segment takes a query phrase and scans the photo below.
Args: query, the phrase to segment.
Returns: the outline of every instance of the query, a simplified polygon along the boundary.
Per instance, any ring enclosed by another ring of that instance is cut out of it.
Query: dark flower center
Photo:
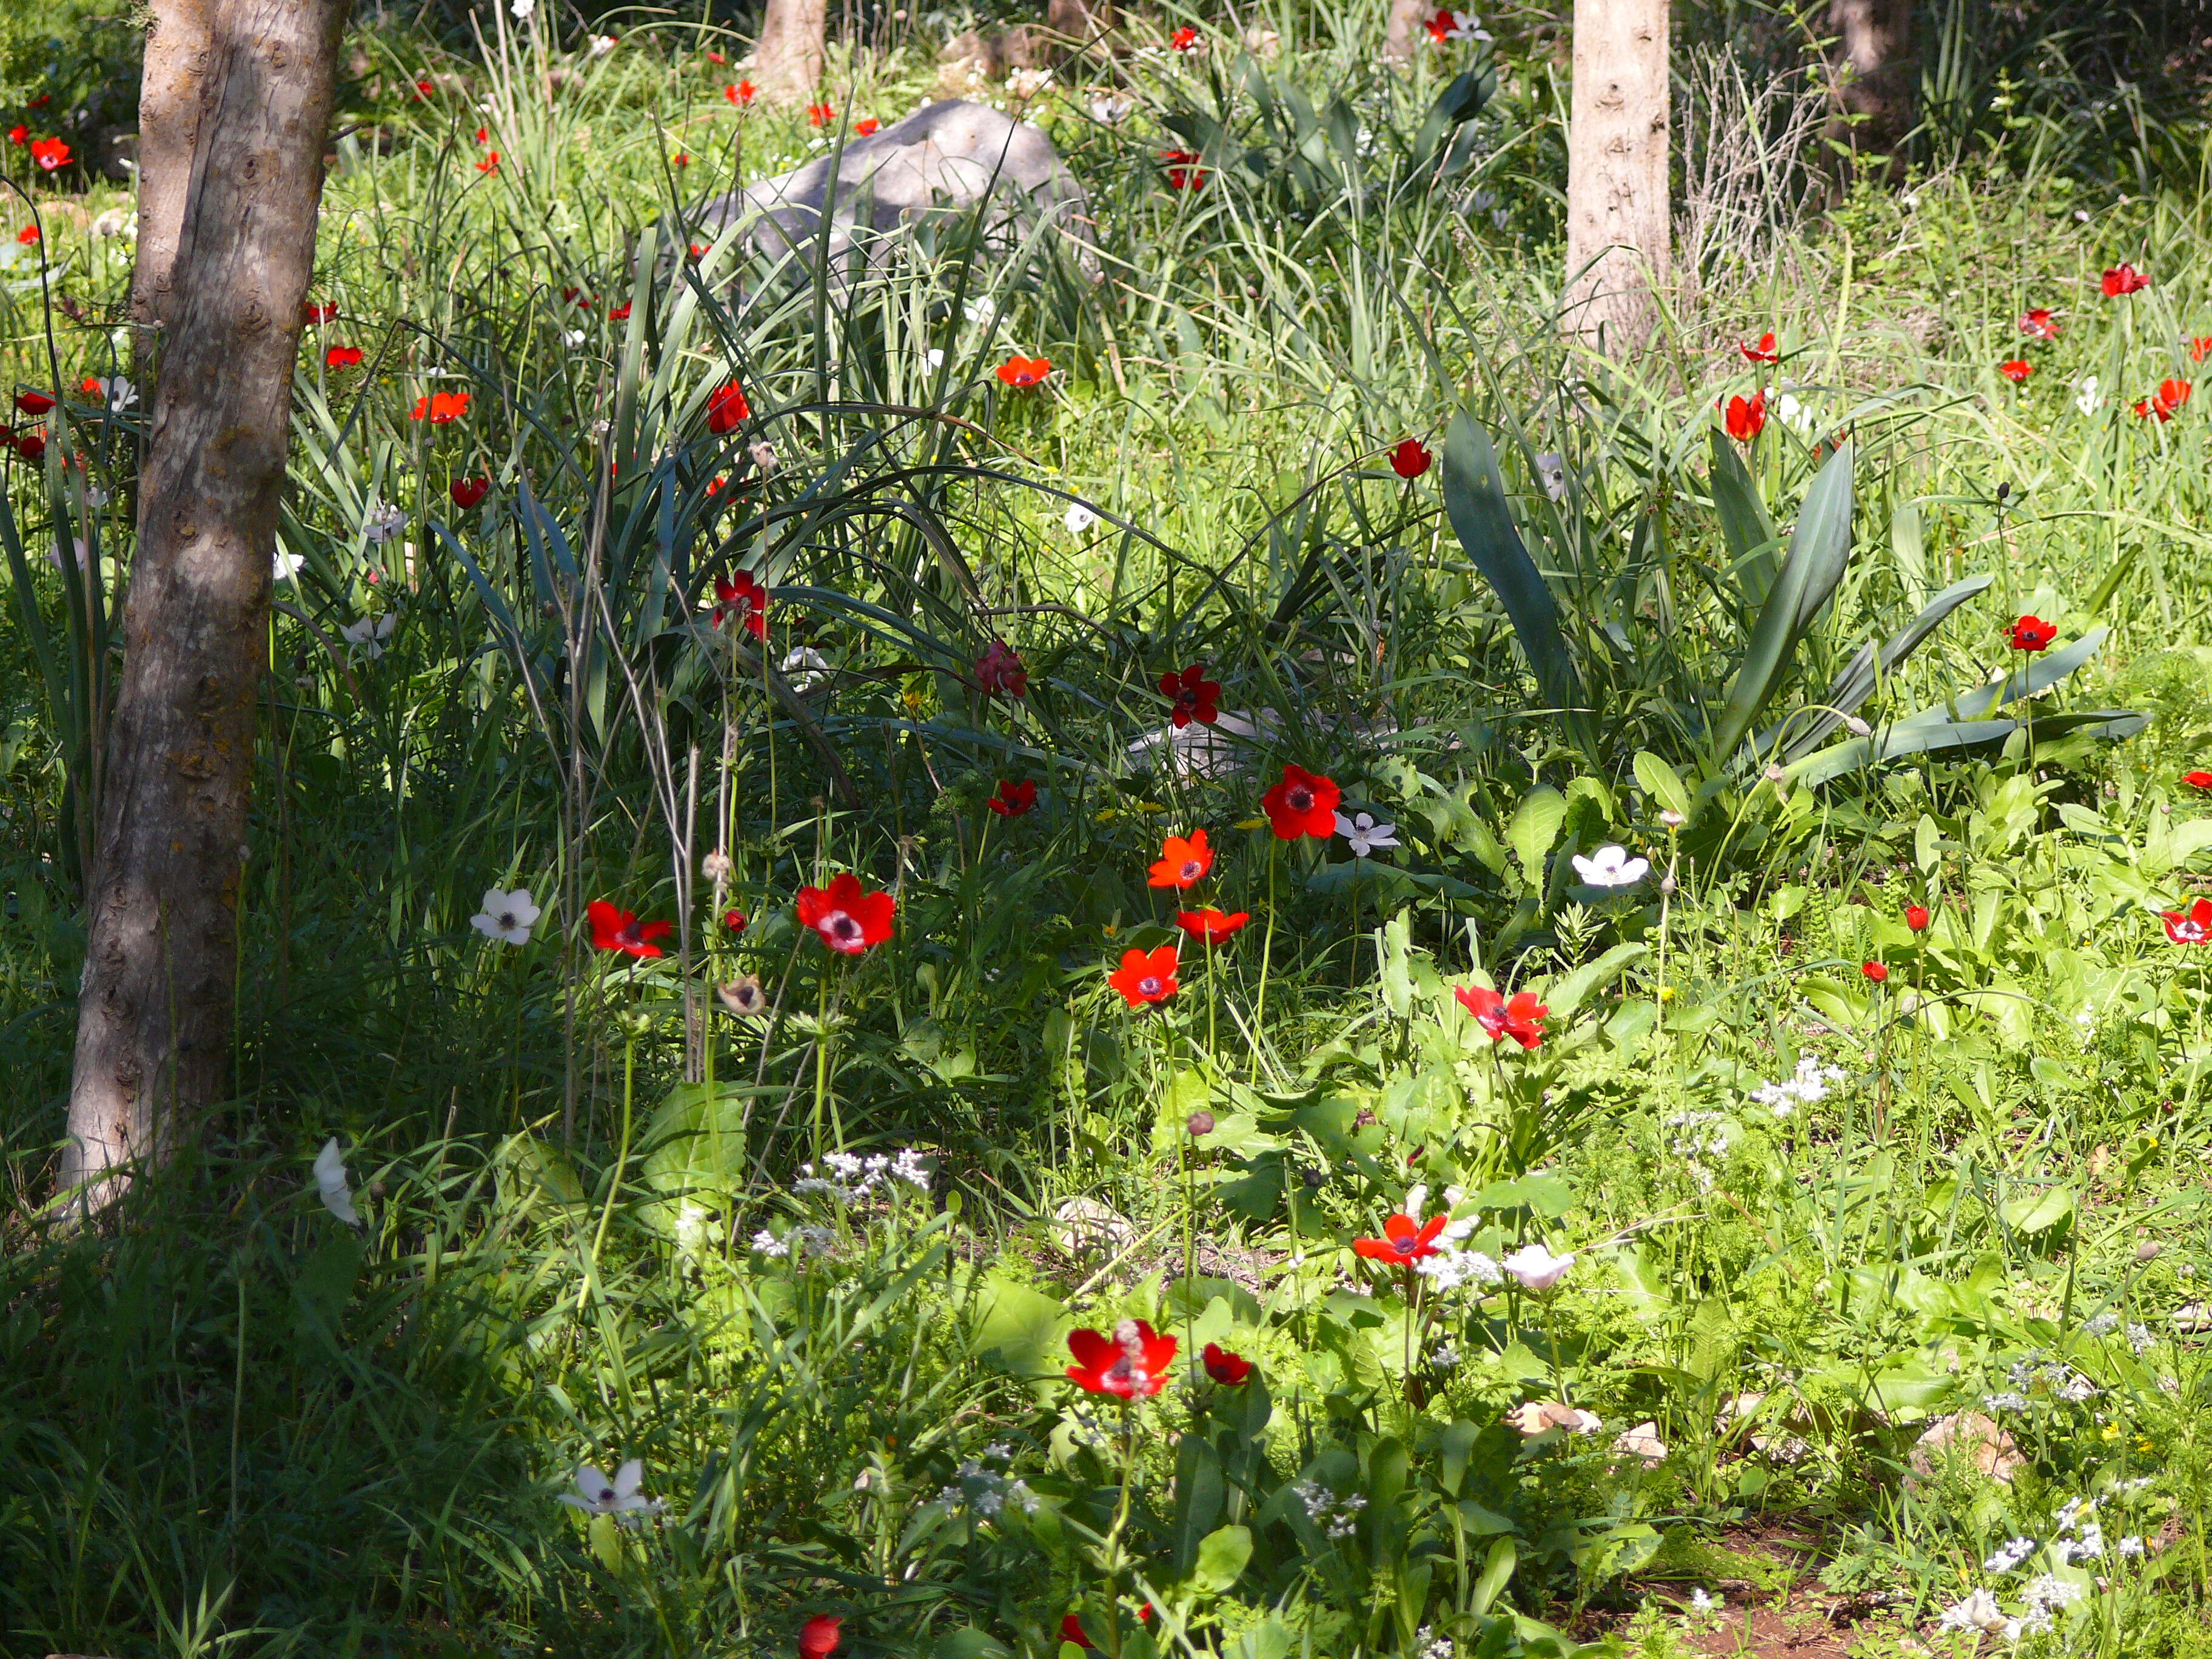
[[[1313,797],[1310,791],[1302,787],[1296,787],[1288,791],[1285,797],[1286,802],[1293,811],[1303,813],[1313,810]]]
[[[496,918],[496,925],[502,929],[512,929],[517,925],[514,913],[511,910],[505,910],[499,913]]]
[[[1204,874],[1204,866],[1195,860],[1185,860],[1181,867],[1180,873],[1181,878],[1187,884],[1194,882]]]
[[[847,913],[837,912],[824,920],[828,930],[840,939],[847,940],[860,937],[863,930],[860,923]]]
[[[616,1494],[612,1489],[604,1489],[599,1496],[599,1501],[602,1504],[610,1504],[615,1501]]]
[[[1149,998],[1159,994],[1163,981],[1156,975],[1149,975],[1139,980],[1137,988],[1140,995]]]

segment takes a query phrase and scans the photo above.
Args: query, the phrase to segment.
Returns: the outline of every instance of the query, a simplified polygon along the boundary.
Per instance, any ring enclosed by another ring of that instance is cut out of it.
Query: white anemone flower
[[[372,660],[383,655],[383,641],[391,636],[396,626],[397,612],[387,612],[378,617],[363,617],[340,629],[341,637]]]
[[[527,21],[534,12],[537,0],[511,0],[510,10],[517,21]]]
[[[639,1491],[644,1468],[641,1459],[633,1458],[622,1464],[611,1480],[590,1464],[579,1467],[576,1475],[577,1493],[561,1493],[559,1501],[593,1514],[619,1516],[635,1513],[657,1513],[665,1507],[665,1501],[646,1498]]]
[[[471,918],[471,925],[488,938],[517,946],[527,944],[541,911],[526,886],[508,893],[494,887],[483,892],[481,911]]]
[[[1545,452],[1536,455],[1535,462],[1541,484],[1547,496],[1555,502],[1565,501],[1568,493],[1566,470],[1563,457],[1559,453]]]
[[[329,1138],[313,1163],[313,1179],[322,1202],[340,1221],[356,1228],[362,1224],[356,1209],[337,1137]]]
[[[306,562],[303,555],[278,550],[273,556],[273,580],[278,581],[295,580]]]
[[[138,398],[137,388],[126,377],[97,378],[94,383],[100,396],[112,411],[118,412],[135,404]]]
[[[1433,39],[1439,44],[1445,40],[1471,40],[1490,41],[1492,38],[1490,33],[1481,27],[1480,17],[1472,12],[1441,11],[1437,15],[1438,23],[1449,17],[1449,24],[1439,31],[1432,22],[1431,26]]]
[[[2103,404],[2099,378],[2093,374],[2085,377],[2078,385],[2075,404],[2078,410],[2085,416],[2093,416]]]
[[[1939,1620],[1940,1627],[1946,1631],[1973,1631],[1994,1634],[2003,1630],[2008,1621],[1991,1593],[1985,1588],[1978,1588],[1966,1597],[1945,1609]]]
[[[1070,535],[1083,535],[1099,521],[1097,514],[1087,505],[1079,501],[1069,504],[1064,517],[1064,526]]]
[[[380,500],[373,501],[364,519],[363,530],[371,544],[381,544],[394,539],[405,530],[409,516],[402,507]]]
[[[593,58],[602,58],[611,52],[617,44],[617,38],[612,35],[599,35],[592,38],[590,47],[590,56]]]
[[[1395,848],[1400,845],[1395,836],[1395,825],[1390,823],[1377,823],[1371,814],[1362,812],[1352,817],[1340,812],[1334,817],[1335,834],[1346,838],[1354,858],[1365,858],[1376,848]]]
[[[1541,1293],[1557,1286],[1573,1266],[1577,1258],[1572,1251],[1556,1257],[1541,1244],[1528,1244],[1505,1257],[1499,1265],[1504,1272],[1528,1291]]]
[[[1583,882],[1591,886],[1609,889],[1628,887],[1642,880],[1650,872],[1649,860],[1640,857],[1631,858],[1623,847],[1607,843],[1590,856],[1573,855],[1572,864]]]

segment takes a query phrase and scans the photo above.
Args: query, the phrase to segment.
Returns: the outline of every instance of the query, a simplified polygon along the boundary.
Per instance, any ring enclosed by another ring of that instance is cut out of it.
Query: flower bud
[[[1680,829],[1687,822],[1684,814],[1671,809],[1665,809],[1659,813],[1659,822],[1669,830]]]
[[[1786,775],[1783,768],[1778,763],[1770,763],[1765,769],[1763,775],[1767,781],[1778,786],[1784,782]]]
[[[2137,1247],[2135,1255],[2136,1261],[2141,1264],[2149,1264],[2161,1254],[2161,1247],[2156,1241],[2145,1241]]]
[[[1309,1190],[1317,1190],[1323,1185],[1326,1179],[1325,1172],[1317,1166],[1310,1166],[1302,1172],[1302,1181]]]
[[[717,884],[726,882],[733,872],[733,862],[726,851],[718,848],[709,852],[702,858],[701,866],[702,872],[707,878]]]
[[[1216,1126],[1216,1120],[1210,1111],[1201,1109],[1190,1114],[1186,1123],[1187,1131],[1194,1138],[1201,1138],[1212,1133]]]

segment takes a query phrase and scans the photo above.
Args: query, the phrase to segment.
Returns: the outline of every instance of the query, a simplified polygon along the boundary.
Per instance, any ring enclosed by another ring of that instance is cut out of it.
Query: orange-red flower
[[[16,234],[19,244],[28,246],[37,244],[43,238],[40,228],[35,222],[25,226]]]
[[[987,695],[1006,695],[1018,698],[1025,697],[1028,686],[1027,669],[1018,653],[1003,641],[994,640],[983,656],[976,660],[975,671],[977,684]]]
[[[2173,942],[2182,944],[2200,944],[2212,939],[2212,899],[2198,898],[2186,913],[2164,911],[2160,913],[2167,936]]]
[[[2189,352],[2193,362],[2203,362],[2209,356],[2212,356],[2212,337],[2193,337],[2189,343]]]
[[[1931,917],[1929,908],[1914,903],[1905,908],[1904,919],[1909,930],[1917,933],[1924,931],[1930,926]]]
[[[1455,996],[1494,1043],[1509,1036],[1526,1050],[1540,1046],[1543,1034],[1542,1025],[1550,1011],[1530,992],[1521,992],[1508,1000],[1496,991],[1478,986],[1455,988]]]
[[[803,1659],[826,1659],[839,1645],[842,1616],[823,1614],[809,1619],[801,1630],[797,1646]]]
[[[1432,454],[1415,439],[1409,437],[1401,441],[1391,452],[1391,463],[1394,471],[1402,478],[1409,480],[1420,477],[1429,470],[1432,461]]]
[[[1195,191],[1204,188],[1208,179],[1210,171],[1198,165],[1202,158],[1198,153],[1178,149],[1162,152],[1161,161],[1165,167],[1169,188],[1179,191]]]
[[[1338,785],[1326,776],[1312,774],[1296,765],[1285,765],[1281,781],[1263,796],[1262,805],[1276,838],[1288,841],[1307,836],[1326,839],[1335,833],[1335,809],[1342,795]]]
[[[996,793],[985,803],[988,810],[1000,816],[1009,817],[1025,815],[1035,808],[1037,793],[1035,782],[1027,779],[1018,782],[1002,780],[998,783]]]
[[[2047,648],[2056,638],[2057,627],[2031,614],[2020,617],[2009,629],[2008,639],[2011,648],[2027,653],[2039,653]]]
[[[2023,383],[2033,372],[2034,366],[2027,361],[2015,359],[2004,362],[1998,366],[1998,374],[2015,384]]]
[[[1222,689],[1218,683],[1204,678],[1204,665],[1197,662],[1178,672],[1172,671],[1163,674],[1158,684],[1161,693],[1171,700],[1170,720],[1177,729],[1185,728],[1192,720],[1211,725],[1218,720],[1218,701]]]
[[[35,392],[27,392],[15,394],[15,406],[21,414],[32,416],[42,416],[55,408],[56,399],[50,395]]]
[[[325,354],[325,367],[331,370],[342,370],[359,366],[363,360],[363,352],[361,348],[340,345],[330,348]]]
[[[1744,358],[1750,362],[1771,364],[1778,362],[1780,356],[1777,345],[1777,337],[1773,331],[1770,331],[1763,334],[1755,345],[1740,342],[1739,349]]]
[[[893,936],[896,901],[889,891],[868,891],[852,872],[837,874],[826,889],[802,885],[795,905],[799,923],[815,931],[829,948],[841,954],[859,955]]]
[[[710,393],[708,402],[708,422],[709,432],[716,435],[725,435],[732,431],[750,417],[750,406],[740,384],[731,380]]]
[[[1051,372],[1051,362],[1045,357],[1028,358],[1016,353],[996,368],[996,376],[1010,387],[1025,388],[1042,382]]]
[[[497,173],[501,161],[501,154],[495,150],[489,150],[474,166],[479,173],[489,174]]]
[[[1067,1368],[1066,1376],[1084,1389],[1128,1400],[1154,1396],[1164,1387],[1178,1341],[1172,1336],[1158,1334],[1146,1321],[1124,1318],[1110,1336],[1090,1328],[1072,1331],[1067,1342],[1077,1364]]]
[[[1215,854],[1208,844],[1206,831],[1201,827],[1187,838],[1169,836],[1164,841],[1161,858],[1149,867],[1148,885],[1156,888],[1188,889],[1209,872]]]
[[[1185,932],[1209,945],[1224,941],[1244,927],[1250,919],[1248,912],[1224,913],[1211,907],[1194,911],[1178,911],[1177,924]]]
[[[807,112],[810,125],[818,128],[830,125],[836,118],[835,106],[827,102],[809,104]]]
[[[419,422],[427,419],[433,424],[448,424],[466,414],[471,394],[466,392],[447,393],[442,392],[419,398],[410,414],[410,418]]]
[[[2182,781],[2194,788],[2203,791],[2212,791],[2212,771],[2203,770],[2193,770],[2183,775]]]
[[[856,136],[865,137],[872,135],[879,130],[880,123],[877,118],[866,118],[854,124],[853,131]]]
[[[1441,1210],[1425,1224],[1416,1224],[1405,1213],[1392,1214],[1382,1223],[1382,1238],[1366,1237],[1355,1240],[1352,1245],[1356,1254],[1364,1258],[1397,1264],[1409,1263],[1439,1253],[1434,1242],[1448,1224],[1449,1217]]]
[[[51,173],[69,164],[73,158],[70,146],[59,137],[50,137],[33,143],[30,148],[33,160],[42,171]]]
[[[1889,975],[1889,970],[1887,965],[1878,961],[1869,961],[1863,963],[1862,972],[1863,976],[1871,982],[1877,984],[1884,983]]]
[[[606,900],[594,900],[586,907],[594,948],[644,958],[658,957],[665,954],[655,941],[672,931],[673,924],[665,921],[640,923],[635,913],[623,910]]]
[[[1254,1369],[1253,1361],[1210,1341],[1202,1351],[1202,1363],[1208,1376],[1216,1382],[1226,1386],[1240,1386],[1247,1381]]]
[[[727,100],[740,106],[748,106],[754,101],[758,90],[748,78],[732,86],[726,86],[724,94]]]
[[[19,124],[9,130],[8,136],[9,142],[16,147],[26,147],[29,142],[29,130],[26,125]]]
[[[2102,274],[2101,285],[2104,296],[2109,298],[2120,297],[2136,293],[2150,285],[2150,278],[2128,264],[2123,263],[2116,267],[2106,270]]]
[[[2063,327],[2049,308],[2034,308],[2025,313],[2019,320],[2020,331],[2029,337],[2046,342],[2056,342],[2060,337]]]
[[[339,313],[339,307],[336,302],[303,303],[302,312],[303,322],[310,325],[325,325],[335,319]]]
[[[1147,952],[1133,949],[1125,951],[1121,967],[1109,975],[1109,984],[1122,995],[1131,1008],[1161,1003],[1177,993],[1177,949],[1172,943]]]
[[[1729,437],[1748,445],[1764,427],[1766,416],[1765,395],[1762,389],[1747,399],[1739,395],[1731,397],[1724,407],[1724,423]]]
[[[738,618],[744,629],[759,641],[766,641],[769,628],[766,614],[770,601],[768,589],[749,572],[738,571],[732,579],[715,578],[714,585],[718,602],[713,612],[714,625],[719,627],[730,617]]]
[[[1174,50],[1180,53],[1187,53],[1197,49],[1200,44],[1199,32],[1193,27],[1187,26],[1179,28],[1171,35],[1170,44]]]

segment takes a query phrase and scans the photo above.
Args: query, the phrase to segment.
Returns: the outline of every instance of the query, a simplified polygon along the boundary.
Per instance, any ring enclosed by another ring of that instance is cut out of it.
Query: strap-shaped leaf
[[[1820,700],[1826,708],[1786,747],[1786,757],[1793,761],[1812,752],[1871,696],[1880,680],[1911,655],[1960,605],[1989,588],[1995,578],[1984,573],[1965,580],[1937,593],[1914,619],[1881,647],[1878,655],[1870,641],[1854,655]],[[1763,736],[1753,743],[1762,754],[1771,750],[1769,738]]]
[[[1730,568],[1747,616],[1765,604],[1775,580],[1779,537],[1753,479],[1733,441],[1717,428],[1711,430],[1711,491],[1730,559]]]
[[[1495,91],[1498,81],[1493,62],[1487,59],[1455,78],[1437,97],[1415,137],[1407,161],[1408,176],[1418,176],[1432,162],[1443,144],[1458,127],[1474,118]]]
[[[1953,721],[1941,718],[1913,724],[1900,723],[1825,749],[1788,769],[1792,781],[1808,786],[1819,785],[1876,762],[1932,751],[1997,748],[2027,722],[2009,718]],[[2148,716],[2137,711],[2105,709],[2039,714],[2032,722],[2038,740],[2085,731],[2093,737],[2113,741],[2136,734],[2148,725]]]
[[[1446,430],[1442,455],[1442,488],[1448,515],[1463,550],[1500,599],[1548,705],[1564,714],[1579,746],[1589,749],[1584,693],[1561,626],[1558,603],[1519,536],[1506,504],[1502,477],[1488,434],[1462,410],[1454,416]]]
[[[2002,704],[2038,693],[2070,674],[2099,650],[2109,630],[2100,626],[2064,647],[2035,656],[2027,665],[2008,676],[2002,684],[1988,684],[1957,696],[1954,700],[1960,716],[1971,719],[1985,715]]]
[[[1716,763],[1724,763],[1742,742],[1760,712],[1785,682],[1797,646],[1808,627],[1841,580],[1851,551],[1853,445],[1845,441],[1817,475],[1808,491],[1784,561],[1753,628],[1745,656],[1732,683],[1715,731],[1711,753]]]

